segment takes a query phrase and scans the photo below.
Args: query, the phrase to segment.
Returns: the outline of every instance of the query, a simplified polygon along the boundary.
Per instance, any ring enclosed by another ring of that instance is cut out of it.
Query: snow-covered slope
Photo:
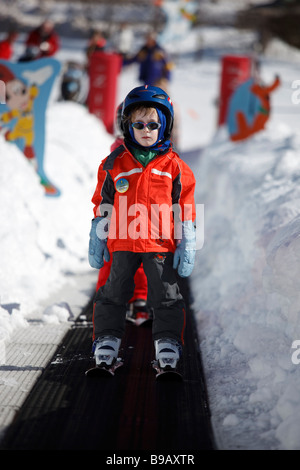
[[[87,248],[91,217],[91,198],[96,182],[97,169],[101,159],[108,155],[112,137],[107,135],[102,124],[83,107],[76,103],[51,103],[47,115],[47,141],[45,153],[45,168],[49,176],[62,191],[60,198],[45,197],[43,189],[34,170],[15,145],[7,142],[1,136],[0,141],[1,170],[0,175],[0,191],[1,195],[0,256],[1,262],[0,279],[1,305],[14,303],[19,304],[18,312],[25,317],[38,310],[39,303],[59,289],[69,274],[90,270],[87,260]],[[2,327],[0,314],[0,332]]]
[[[266,130],[245,142],[237,144],[230,143],[225,128],[215,132],[216,112],[220,71],[220,50],[225,51],[227,34],[230,54],[234,51],[233,30],[203,28],[203,55],[199,62],[184,55],[177,62],[170,93],[179,108],[182,150],[202,148],[198,158],[191,162],[197,181],[196,202],[205,206],[205,245],[198,251],[195,269],[191,279],[196,316],[215,433],[220,449],[300,449],[300,368],[295,341],[300,341],[299,320],[300,237],[299,192],[300,165],[299,104],[292,101],[293,84],[298,78],[297,52],[276,43],[269,57],[261,57],[261,73],[268,84],[278,72],[283,84],[272,96],[272,115]],[[100,162],[108,153],[113,137],[107,135],[102,124],[80,105],[51,101],[47,117],[46,171],[63,192],[59,199],[46,198],[34,172],[17,148],[0,138],[1,183],[0,228],[0,341],[2,346],[18,327],[34,316],[47,322],[46,311],[64,322],[68,317],[52,307],[51,299],[66,281],[72,278],[69,274],[90,272],[87,257],[88,238],[92,209],[90,200],[95,187],[97,169]],[[130,67],[122,72],[118,96],[120,100],[137,83],[136,67]],[[71,51],[63,48],[58,58],[65,59]],[[244,35],[238,45],[248,50]],[[79,287],[74,284],[74,296]],[[62,290],[61,301],[65,300]]]
[[[256,136],[249,143],[237,144],[229,143],[226,133],[221,132],[204,151],[198,169],[198,198],[205,204],[205,241],[203,249],[198,253],[197,264],[192,277],[195,309],[213,416],[214,429],[221,448],[246,449],[299,449],[300,437],[300,408],[298,399],[300,388],[300,370],[292,345],[300,336],[299,299],[300,241],[300,192],[299,188],[300,168],[300,137],[284,126],[269,125],[268,130]]]

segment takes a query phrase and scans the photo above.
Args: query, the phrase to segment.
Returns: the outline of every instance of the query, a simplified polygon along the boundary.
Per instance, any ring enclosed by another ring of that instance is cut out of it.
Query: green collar
[[[151,160],[156,156],[158,152],[150,149],[143,150],[141,149],[137,149],[133,148],[132,151],[133,154],[136,159],[145,167],[149,162]]]

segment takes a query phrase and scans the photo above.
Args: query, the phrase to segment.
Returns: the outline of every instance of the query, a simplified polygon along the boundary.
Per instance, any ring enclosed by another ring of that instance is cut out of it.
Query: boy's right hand
[[[110,259],[110,255],[107,246],[107,238],[99,238],[97,234],[97,227],[99,223],[104,217],[97,217],[92,220],[92,224],[90,234],[89,247],[89,251],[88,255],[90,266],[96,269],[102,268],[104,264],[104,260],[108,262]]]

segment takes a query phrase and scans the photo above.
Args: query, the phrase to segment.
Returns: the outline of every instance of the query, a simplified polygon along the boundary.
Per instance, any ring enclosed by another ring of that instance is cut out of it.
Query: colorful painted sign
[[[227,125],[231,141],[237,141],[244,140],[256,133],[264,129],[267,122],[270,116],[271,107],[270,100],[270,94],[280,85],[280,81],[279,77],[275,77],[273,84],[266,86],[257,82],[252,78],[239,86],[232,96],[229,104],[227,116]]]
[[[46,195],[53,196],[58,196],[61,192],[49,180],[45,173],[44,168],[45,130],[46,110],[49,98],[54,82],[60,71],[60,64],[57,60],[50,58],[46,58],[28,62],[12,63],[4,60],[0,60],[0,81],[5,87],[5,102],[0,104],[0,132],[8,142],[14,142],[23,153],[28,160],[34,167],[40,178],[41,184],[44,186]]]

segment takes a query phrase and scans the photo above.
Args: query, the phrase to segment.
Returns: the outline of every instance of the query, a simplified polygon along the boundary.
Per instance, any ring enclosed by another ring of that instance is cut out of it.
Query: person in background
[[[133,42],[134,38],[133,32],[129,25],[125,23],[121,23],[120,27],[115,36],[114,45],[115,48],[117,53],[121,55],[122,57],[126,58],[132,49]]]
[[[13,45],[18,35],[18,33],[14,30],[12,30],[7,33],[6,38],[1,41],[0,42],[0,59],[9,60],[11,60],[14,51],[13,50]]]
[[[133,321],[137,326],[148,320],[152,320],[152,312],[147,306],[147,295],[148,291],[147,286],[147,279],[141,264],[135,274],[134,279],[135,287],[133,295],[128,303],[126,316],[127,320]],[[115,127],[114,132],[115,136],[115,140],[111,146],[110,150],[112,152],[118,148],[119,146],[124,144],[124,139],[121,127],[121,119],[123,103],[120,103],[116,110]],[[112,257],[108,262],[104,261],[104,265],[99,271],[98,279],[96,287],[96,291],[106,283],[111,269]]]
[[[113,143],[110,148],[111,152],[124,143],[124,139],[123,134],[121,127],[121,118],[122,112],[123,102],[118,105],[118,106],[116,110],[116,113],[114,125],[114,135],[115,139]]]
[[[129,65],[136,62],[139,63],[139,80],[146,85],[154,85],[158,80],[163,79],[170,81],[171,77],[171,71],[173,68],[173,63],[169,60],[168,55],[164,49],[157,43],[156,33],[147,33],[145,45],[141,48],[137,54],[130,58],[126,57],[123,61],[123,66]]]
[[[39,27],[30,32],[25,42],[26,48],[25,56],[27,55],[28,59],[27,60],[34,59],[53,56],[59,49],[59,38],[57,34],[54,29],[54,23],[49,20],[45,20]]]
[[[172,131],[171,134],[171,140],[175,149],[178,151],[179,148],[180,150],[180,134],[179,125],[180,119],[178,106],[173,102],[174,114],[174,118]],[[165,78],[160,78],[155,82],[154,86],[158,87],[162,89],[169,95],[170,95],[169,86],[169,81]]]
[[[88,43],[88,45],[86,49],[86,55],[88,60],[90,59],[91,55],[95,52],[102,51],[105,49],[107,41],[99,30],[95,30],[97,31],[93,31]]]

